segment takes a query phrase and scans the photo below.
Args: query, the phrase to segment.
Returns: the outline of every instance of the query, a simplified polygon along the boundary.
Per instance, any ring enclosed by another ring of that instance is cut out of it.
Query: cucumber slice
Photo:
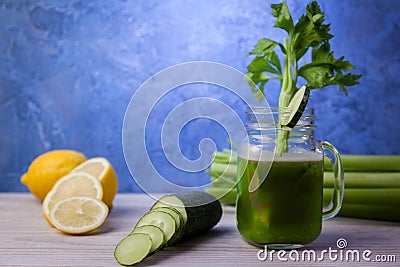
[[[148,255],[151,249],[152,245],[152,240],[150,236],[146,234],[142,233],[135,233],[130,235],[129,235],[120,241],[116,247],[114,252],[114,256],[117,261],[122,265],[132,265],[141,261]]]
[[[157,207],[159,208],[155,208],[154,211],[162,211],[168,213],[172,216],[174,217],[176,225],[176,231],[175,233],[168,242],[167,245],[172,244],[179,240],[183,232],[184,223],[183,218],[180,212],[176,209],[172,207]]]
[[[295,94],[291,100],[287,108],[289,112],[289,114],[285,114],[281,119],[281,126],[285,126],[290,128],[294,128],[301,117],[307,105],[309,99],[310,93],[310,89],[305,85],[303,85]]]
[[[161,211],[165,212],[169,214],[174,218],[176,225],[177,230],[181,229],[182,225],[183,227],[184,221],[183,223],[183,218],[179,211],[172,207],[159,207],[152,210],[155,211]]]
[[[185,207],[182,201],[174,195],[167,195],[162,197],[151,207],[151,210],[153,210],[160,207],[167,207],[171,208],[172,207],[179,211],[183,219],[185,225],[187,221],[187,215]]]
[[[175,233],[177,229],[174,217],[166,212],[162,211],[161,211],[152,210],[147,213],[140,219],[135,227],[136,228],[137,228],[144,225],[154,225],[158,227],[163,231],[164,235],[164,243],[168,242]]]
[[[150,250],[149,253],[151,253],[161,248],[164,243],[164,234],[162,230],[158,227],[154,225],[144,225],[134,229],[134,231],[130,234],[143,233],[149,235],[152,241],[152,245]]]

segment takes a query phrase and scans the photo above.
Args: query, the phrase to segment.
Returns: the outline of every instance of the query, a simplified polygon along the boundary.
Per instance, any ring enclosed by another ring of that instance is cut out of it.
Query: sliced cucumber
[[[151,249],[152,245],[152,240],[150,236],[146,234],[142,233],[133,233],[122,239],[116,247],[114,252],[114,256],[118,262],[122,265],[132,265],[141,261],[148,255]]]
[[[152,210],[155,211],[162,211],[168,213],[172,216],[174,217],[176,225],[176,231],[174,235],[172,236],[167,245],[172,244],[179,240],[183,232],[183,228],[184,224],[183,218],[180,212],[176,209],[172,207],[159,207]]]
[[[202,233],[210,229],[220,221],[222,214],[222,208],[218,199],[208,193],[199,191],[165,196],[155,203],[149,212],[146,213],[138,222],[131,233],[118,244],[115,250],[114,255],[118,262],[123,265],[131,265],[141,261],[150,254],[155,252],[165,246],[172,245],[182,239],[194,236]]]
[[[295,94],[291,100],[287,108],[289,112],[288,114],[284,114],[284,116],[282,116],[280,124],[283,126],[289,127],[290,128],[294,128],[301,117],[307,105],[310,93],[310,89],[305,85],[303,85]]]
[[[149,235],[152,241],[152,245],[150,250],[149,253],[151,253],[159,249],[165,244],[164,239],[164,234],[162,230],[157,226],[153,225],[144,225],[134,229],[134,231],[130,234],[143,233]]]
[[[178,210],[172,207],[159,207],[152,210],[153,211],[161,211],[165,212],[169,214],[174,218],[176,225],[177,231],[179,228],[180,230],[183,225],[184,224],[182,215],[181,214]]]
[[[213,196],[205,192],[199,191],[192,191],[194,192],[189,192],[163,196],[159,201],[155,203],[151,209],[154,210],[160,207],[173,207],[179,211],[185,221],[181,237],[182,239],[191,237],[208,230],[218,223],[222,215],[222,208],[220,202]]]
[[[179,211],[180,215],[181,214],[184,221],[184,224],[186,224],[187,220],[187,215],[185,207],[182,201],[174,195],[168,195],[161,197],[151,208],[151,210],[153,210],[160,207],[167,207],[171,208],[172,207]]]
[[[158,227],[163,231],[164,235],[164,243],[168,242],[175,233],[177,229],[174,217],[171,215],[163,211],[152,210],[147,213],[140,219],[135,227],[136,228],[146,225],[154,225]]]

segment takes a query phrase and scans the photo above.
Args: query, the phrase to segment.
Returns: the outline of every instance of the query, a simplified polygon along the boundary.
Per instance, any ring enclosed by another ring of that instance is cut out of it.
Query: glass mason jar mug
[[[315,120],[314,109],[306,109],[296,126],[292,129],[280,127],[275,122],[289,113],[285,109],[258,107],[249,107],[246,111],[246,122],[247,138],[241,145],[238,152],[238,176],[236,213],[238,230],[244,239],[253,244],[261,246],[266,245],[270,248],[283,249],[299,248],[315,240],[320,234],[323,220],[334,217],[339,211],[342,203],[344,186],[342,163],[338,152],[329,142],[319,142],[314,139]],[[333,165],[335,181],[332,198],[328,206],[323,207],[323,169],[324,151],[329,151],[328,155]]]

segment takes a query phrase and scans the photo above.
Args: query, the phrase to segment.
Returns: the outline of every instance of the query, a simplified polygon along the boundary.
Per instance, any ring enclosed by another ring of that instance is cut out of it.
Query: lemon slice
[[[58,202],[64,199],[72,197],[85,196],[95,198],[101,200],[103,196],[103,190],[99,180],[92,176],[86,173],[77,172],[66,175],[57,181],[50,192],[46,196],[42,204],[42,212],[46,220],[51,224],[49,218],[51,211],[56,204]]]
[[[84,197],[73,197],[62,200],[56,203],[50,214],[50,219],[53,225],[59,230],[65,233],[72,234],[81,234],[90,232],[100,227],[105,220],[108,214],[108,207],[101,201],[97,199],[89,197]]]
[[[113,200],[118,190],[118,179],[115,170],[107,159],[102,157],[95,157],[97,158],[92,158],[84,162],[71,171],[71,173],[78,172],[82,172],[87,173],[95,177],[100,181],[103,188],[103,196],[102,200],[111,210]]]

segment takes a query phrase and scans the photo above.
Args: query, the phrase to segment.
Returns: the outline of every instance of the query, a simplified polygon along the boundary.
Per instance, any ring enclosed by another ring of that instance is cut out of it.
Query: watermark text
[[[321,251],[316,251],[311,249],[299,250],[277,250],[271,249],[270,251],[265,244],[264,249],[258,250],[257,257],[259,261],[276,261],[286,262],[290,261],[295,262],[320,262],[325,260],[347,262],[359,262],[363,261],[368,262],[377,262],[381,263],[388,262],[396,262],[396,255],[392,254],[380,255],[374,255],[372,251],[368,249],[364,250],[351,249],[347,249],[347,240],[343,238],[339,238],[336,243],[336,248],[330,247]]]

